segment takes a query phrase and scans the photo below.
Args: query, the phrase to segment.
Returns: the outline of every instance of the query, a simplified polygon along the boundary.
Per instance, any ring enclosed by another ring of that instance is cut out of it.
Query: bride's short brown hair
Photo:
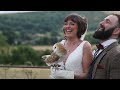
[[[74,21],[72,22],[77,23],[78,27],[77,36],[79,38],[81,38],[81,34],[82,35],[86,32],[87,28],[87,19],[86,18],[81,16],[81,15],[74,13],[70,14],[64,19],[64,22],[67,22],[69,20]],[[63,31],[64,31],[64,30],[63,29]]]

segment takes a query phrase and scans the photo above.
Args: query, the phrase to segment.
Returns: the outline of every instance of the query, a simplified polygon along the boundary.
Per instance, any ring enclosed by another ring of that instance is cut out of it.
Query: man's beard
[[[104,29],[106,28],[99,28],[102,30],[96,30],[93,35],[93,38],[101,40],[105,40],[110,38],[113,32],[116,27],[111,27],[113,28],[110,28],[106,30]]]

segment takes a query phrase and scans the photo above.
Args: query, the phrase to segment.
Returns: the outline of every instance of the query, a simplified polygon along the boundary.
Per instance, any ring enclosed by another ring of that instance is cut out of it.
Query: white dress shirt
[[[115,42],[117,42],[117,40],[115,39],[110,39],[108,40],[107,40],[101,43],[103,45],[104,49],[108,47],[109,45]],[[103,50],[103,49],[100,49],[98,53],[97,54],[97,55],[101,53]],[[94,50],[93,52],[93,56],[94,54],[96,50]]]

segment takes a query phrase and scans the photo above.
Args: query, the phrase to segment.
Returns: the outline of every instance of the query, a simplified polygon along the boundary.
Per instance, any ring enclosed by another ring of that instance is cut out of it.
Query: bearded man
[[[118,43],[118,40],[120,36],[120,15],[116,14],[110,14],[112,15],[108,15],[104,20],[100,22],[98,29],[94,32],[93,36],[94,38],[99,40],[100,43],[97,46],[96,44],[97,48],[96,51],[95,49],[93,61],[89,69],[88,78],[89,79],[120,79],[120,47]]]

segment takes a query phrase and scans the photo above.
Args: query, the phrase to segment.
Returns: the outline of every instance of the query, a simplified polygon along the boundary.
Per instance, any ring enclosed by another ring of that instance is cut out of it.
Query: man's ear
[[[114,35],[119,35],[120,33],[120,28],[116,28],[113,32]]]

